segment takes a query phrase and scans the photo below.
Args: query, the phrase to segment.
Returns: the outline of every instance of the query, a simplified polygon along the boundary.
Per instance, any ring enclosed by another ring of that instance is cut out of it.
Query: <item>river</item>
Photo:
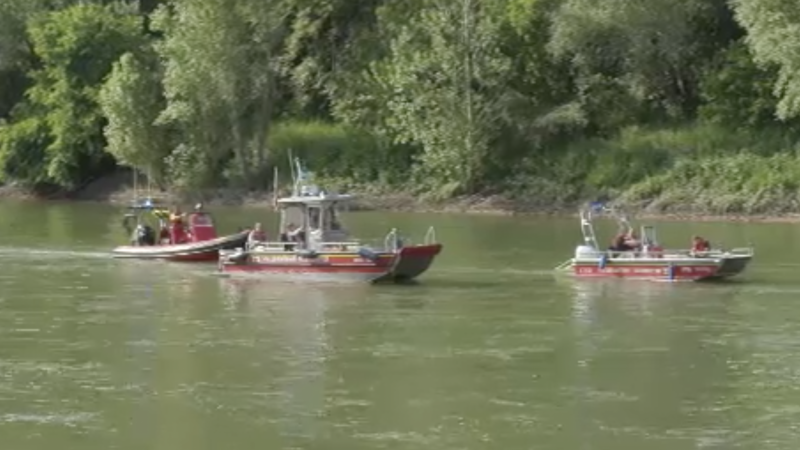
[[[458,215],[350,213],[344,219],[357,236],[380,237],[394,225],[420,239],[431,224],[446,248],[434,267],[414,286],[308,285],[217,277],[212,266],[111,260],[107,252],[123,240],[119,208],[96,204],[4,203],[0,205],[0,443],[5,450],[80,450],[413,449],[590,449],[595,450],[794,449],[800,435],[800,405],[794,395],[800,379],[800,283],[800,226],[788,224],[702,223],[661,222],[660,239],[668,247],[686,245],[694,232],[727,246],[755,245],[755,262],[741,278],[724,284],[582,281],[554,276],[551,269],[570,256],[580,237],[577,220]],[[258,221],[274,224],[274,216],[259,209],[214,209],[220,226],[229,230]],[[609,238],[613,223],[599,230]]]

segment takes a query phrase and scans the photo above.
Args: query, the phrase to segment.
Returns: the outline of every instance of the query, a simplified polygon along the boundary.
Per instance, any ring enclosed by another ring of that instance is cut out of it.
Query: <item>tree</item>
[[[499,11],[492,2],[478,0],[442,1],[425,1],[412,20],[398,27],[390,46],[392,56],[373,65],[372,73],[390,114],[386,121],[397,142],[419,144],[424,150],[420,159],[423,181],[443,187],[442,195],[476,190],[483,174],[483,165],[504,116],[502,110],[507,99],[505,86],[511,59],[502,53],[497,39],[501,23]]]
[[[278,69],[277,53],[285,31],[286,4],[281,0],[243,0],[233,4],[225,0],[175,0],[155,11],[152,27],[165,35],[157,49],[165,65],[164,86],[167,105],[159,119],[159,123],[173,126],[178,136],[177,144],[170,158],[170,165],[179,182],[199,186],[212,184],[223,169],[230,169],[243,186],[256,186],[256,173],[263,167],[266,156],[266,136],[274,113],[275,85]]]
[[[4,157],[5,165],[2,170],[11,177],[21,172],[21,168],[11,165],[11,161],[25,161],[41,166],[41,174],[33,180],[20,180],[38,183],[46,182],[73,189],[113,162],[103,150],[104,144],[102,129],[104,120],[98,104],[98,93],[103,80],[121,54],[141,46],[142,19],[113,5],[79,4],[67,8],[42,15],[31,22],[28,31],[34,54],[38,60],[38,69],[29,74],[34,83],[27,91],[27,102],[9,127],[21,126],[21,130],[13,130],[6,134],[18,138],[0,144],[7,153]],[[14,144],[27,142],[48,142],[42,159],[32,159],[20,154],[29,151],[30,146]],[[40,119],[45,123],[34,126],[25,125],[28,118]],[[42,126],[46,127],[46,140],[39,136]],[[26,130],[37,135],[23,138]],[[25,173],[36,172],[25,169]]]
[[[736,17],[747,31],[747,42],[754,56],[755,61],[765,68],[775,65],[778,70],[778,77],[775,84],[775,95],[780,99],[777,106],[777,116],[784,120],[798,116],[800,112],[800,35],[797,31],[800,26],[800,9],[795,2],[783,0],[731,0],[736,13]]]
[[[168,140],[168,131],[165,127],[156,125],[156,120],[166,104],[162,93],[160,68],[154,54],[146,53],[138,56],[133,53],[126,53],[114,65],[110,75],[100,91],[100,103],[107,122],[104,131],[107,142],[107,150],[115,157],[117,162],[145,172],[149,178],[160,184],[164,182],[165,168],[165,161],[172,149]]]
[[[775,113],[778,100],[771,94],[777,77],[774,68],[762,68],[755,63],[745,42],[741,39],[719,54],[701,83],[701,90],[704,102],[700,109],[700,117],[715,124],[739,127],[743,126],[754,129],[767,127],[776,123]]]
[[[639,116],[646,111],[636,111],[625,96],[646,107],[653,113],[679,119],[692,118],[699,101],[697,86],[706,61],[722,46],[726,46],[736,35],[723,0],[565,0],[554,16],[550,49],[556,57],[568,58],[577,72],[580,92],[587,96],[589,108],[608,114],[609,100],[614,99],[618,104],[617,109],[630,111]],[[607,91],[611,96],[598,104],[592,104],[592,100]],[[717,42],[715,47],[705,43],[709,40]]]
[[[378,40],[374,39],[377,23],[377,10],[386,0],[298,0],[293,2],[291,26],[281,53],[281,71],[293,101],[297,107],[293,112],[317,118],[330,118],[330,102],[339,94],[344,100],[351,76],[363,67],[364,62],[378,55],[382,48]]]

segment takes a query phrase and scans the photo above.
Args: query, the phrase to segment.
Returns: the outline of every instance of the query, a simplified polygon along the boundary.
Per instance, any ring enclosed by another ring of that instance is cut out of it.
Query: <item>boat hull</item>
[[[130,246],[122,246],[115,248],[112,252],[113,257],[117,258],[138,259],[154,259],[181,262],[210,262],[217,261],[221,250],[229,250],[242,247],[246,243],[249,231],[239,233],[210,240],[174,245]]]
[[[297,278],[307,280],[332,280],[377,283],[397,283],[409,281],[416,278],[427,271],[435,258],[442,250],[442,244],[424,245],[404,247],[395,252],[387,252],[375,253],[370,259],[358,253],[334,252],[305,255],[297,252],[255,252],[234,254],[220,259],[219,266],[221,273],[236,274],[278,275],[282,278]]]
[[[752,256],[733,255],[726,256],[703,258],[680,258],[674,259],[654,258],[609,259],[597,258],[573,259],[571,266],[572,272],[576,277],[595,278],[621,278],[644,279],[667,281],[700,281],[730,278],[743,272],[750,263]]]

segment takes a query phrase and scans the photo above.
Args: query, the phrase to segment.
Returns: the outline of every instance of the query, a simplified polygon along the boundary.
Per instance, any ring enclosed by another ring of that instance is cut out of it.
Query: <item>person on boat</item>
[[[302,229],[293,223],[289,223],[286,227],[286,230],[281,235],[281,240],[284,242],[301,242],[305,241],[305,234]]]
[[[619,233],[613,239],[609,250],[616,252],[629,252],[635,250],[628,242],[628,236],[623,233]]]
[[[649,258],[663,258],[663,247],[657,242],[646,237],[641,240],[641,248],[642,256]]]
[[[642,241],[638,237],[635,231],[631,229],[624,236],[624,240],[626,245],[632,250],[629,251],[637,251],[641,249],[642,245]]]
[[[185,214],[181,212],[180,207],[175,206],[169,217],[170,227],[170,243],[174,245],[177,244],[181,244],[187,241],[185,226]]]
[[[699,236],[695,235],[692,239],[692,243],[691,254],[694,256],[700,256],[706,253],[711,250],[710,242]]]
[[[157,208],[153,210],[153,214],[158,221],[158,228],[159,230],[157,242],[159,245],[170,239],[169,223],[169,219],[171,214],[169,210],[161,208]]]
[[[248,248],[252,248],[257,245],[266,242],[267,238],[266,233],[262,229],[261,223],[255,223],[253,228],[248,235],[247,246]]]

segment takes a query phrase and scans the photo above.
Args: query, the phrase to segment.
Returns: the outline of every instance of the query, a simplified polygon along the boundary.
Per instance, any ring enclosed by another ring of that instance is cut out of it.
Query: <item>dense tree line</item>
[[[152,0],[146,1],[0,0],[0,171],[3,181],[73,189],[122,165],[135,167],[163,185],[177,188],[234,187],[254,189],[269,187],[273,165],[285,163],[287,150],[304,156],[319,173],[344,182],[410,188],[440,197],[494,191],[527,193],[548,201],[564,201],[601,193],[678,202],[680,198],[665,196],[673,185],[700,189],[712,179],[728,194],[755,189],[761,200],[728,200],[720,208],[757,210],[797,190],[796,135],[800,101],[800,9],[782,0],[236,0]]]

